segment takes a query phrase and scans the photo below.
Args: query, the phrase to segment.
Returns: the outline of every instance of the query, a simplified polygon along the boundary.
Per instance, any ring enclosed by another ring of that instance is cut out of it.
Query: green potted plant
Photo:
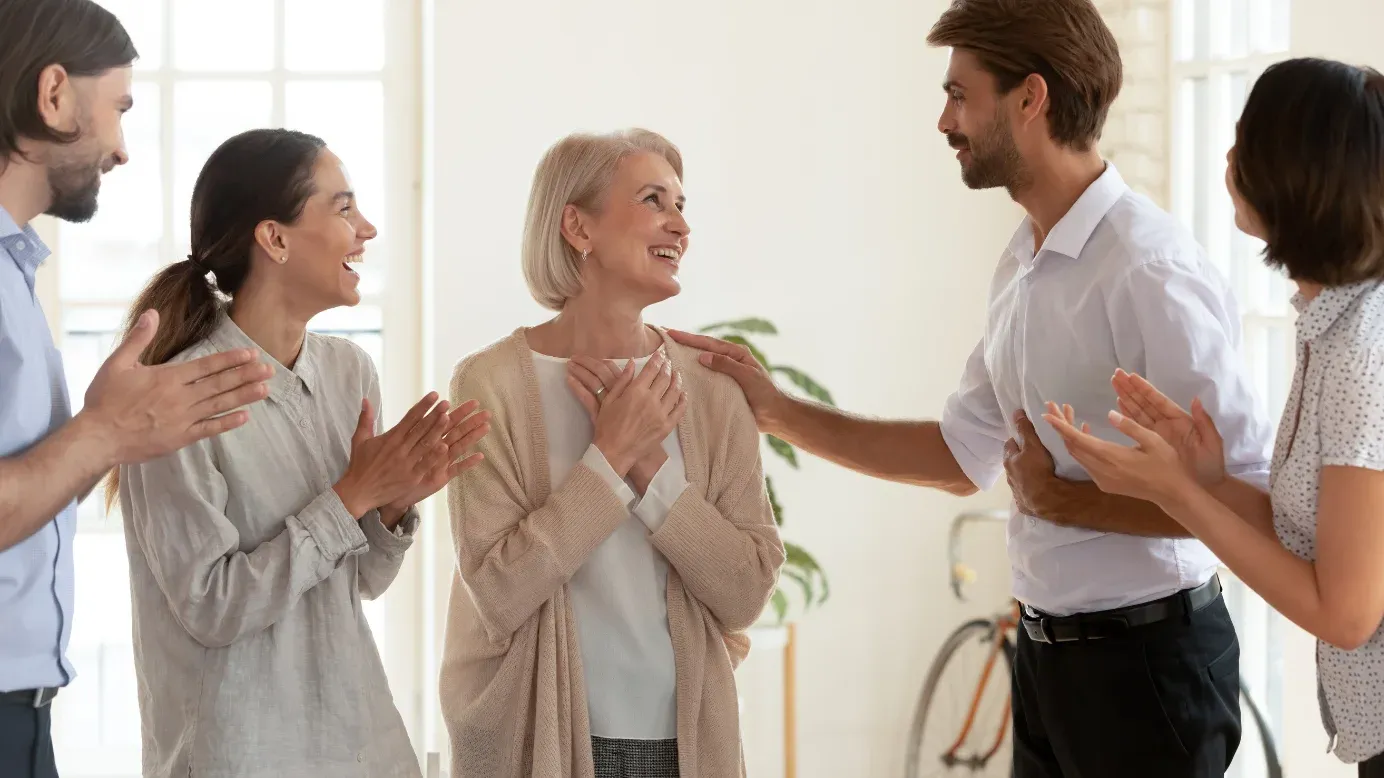
[[[784,540],[786,559],[782,569],[778,587],[773,594],[770,604],[776,624],[784,624],[792,600],[800,600],[803,612],[827,602],[831,591],[826,574],[813,556],[800,545]],[[750,336],[772,336],[778,334],[777,328],[767,320],[760,318],[745,318],[701,327],[700,332],[746,347],[774,378],[784,380],[810,398],[834,407],[834,402],[829,392],[817,381],[797,368],[770,362],[759,347],[749,340]],[[792,469],[799,469],[797,450],[783,440],[767,434],[763,436],[769,449]],[[765,482],[775,521],[782,528],[784,521],[784,512],[775,492],[773,480],[766,467]],[[795,594],[789,595],[789,582]]]

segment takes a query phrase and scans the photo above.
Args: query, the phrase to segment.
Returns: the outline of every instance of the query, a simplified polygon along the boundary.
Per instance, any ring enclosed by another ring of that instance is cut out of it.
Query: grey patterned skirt
[[[677,739],[659,740],[635,740],[592,737],[592,748],[596,778],[679,778]]]

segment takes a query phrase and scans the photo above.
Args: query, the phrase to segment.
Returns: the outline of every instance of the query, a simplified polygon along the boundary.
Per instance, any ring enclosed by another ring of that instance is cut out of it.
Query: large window
[[[1233,207],[1224,185],[1225,155],[1234,142],[1235,126],[1253,81],[1266,66],[1288,55],[1289,0],[1176,0],[1173,9],[1173,207],[1232,283],[1242,308],[1245,352],[1258,399],[1275,422],[1286,400],[1294,362],[1293,314],[1289,302],[1292,290],[1285,277],[1266,268],[1261,259],[1262,243],[1239,232],[1233,222]],[[1255,594],[1237,581],[1227,587],[1227,598],[1241,641],[1241,673],[1272,721],[1280,744],[1283,736],[1283,634],[1288,625]],[[1243,749],[1236,766],[1240,775],[1263,775],[1263,765],[1243,763],[1259,756],[1253,749]]]
[[[130,301],[157,269],[188,254],[190,194],[203,162],[221,141],[253,127],[283,126],[320,135],[347,164],[362,211],[379,227],[379,236],[367,249],[360,306],[327,312],[312,323],[312,329],[348,337],[367,349],[381,372],[386,418],[418,393],[415,268],[417,207],[416,2],[375,0],[98,0],[122,19],[141,53],[133,71],[135,107],[123,122],[131,163],[104,178],[99,214],[90,224],[58,226],[45,303],[60,338],[75,406],[112,346]],[[80,677],[54,703],[55,735],[60,767],[65,776],[134,776],[139,774],[139,720],[133,664],[126,546],[119,516],[107,516],[99,499],[82,504],[76,545],[77,600],[70,655]],[[365,604],[382,655],[407,659],[414,633],[412,608],[400,601],[416,590],[406,581],[391,597]],[[416,690],[395,683],[396,695],[411,701]]]

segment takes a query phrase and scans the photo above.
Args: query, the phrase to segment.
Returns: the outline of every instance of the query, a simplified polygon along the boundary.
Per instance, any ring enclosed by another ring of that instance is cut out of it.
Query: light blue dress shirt
[[[29,225],[21,229],[4,209],[0,207],[0,458],[21,454],[67,422],[72,413],[61,359],[35,292],[35,272],[51,252]],[[76,528],[75,500],[33,535],[0,553],[0,692],[67,685],[75,674],[65,655],[70,636],[74,598],[73,540]]]

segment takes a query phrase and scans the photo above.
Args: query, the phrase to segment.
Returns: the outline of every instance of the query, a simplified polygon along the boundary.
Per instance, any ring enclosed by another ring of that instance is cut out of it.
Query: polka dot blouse
[[[1305,560],[1315,560],[1319,475],[1323,466],[1347,466],[1384,470],[1384,282],[1372,281],[1326,289],[1310,302],[1297,295],[1292,302],[1300,314],[1296,327],[1297,368],[1276,439],[1270,485],[1276,533],[1286,548]],[[1354,763],[1384,752],[1384,632],[1382,628],[1363,646],[1351,652],[1317,641],[1317,662],[1322,719],[1328,733],[1334,737],[1337,757]]]

